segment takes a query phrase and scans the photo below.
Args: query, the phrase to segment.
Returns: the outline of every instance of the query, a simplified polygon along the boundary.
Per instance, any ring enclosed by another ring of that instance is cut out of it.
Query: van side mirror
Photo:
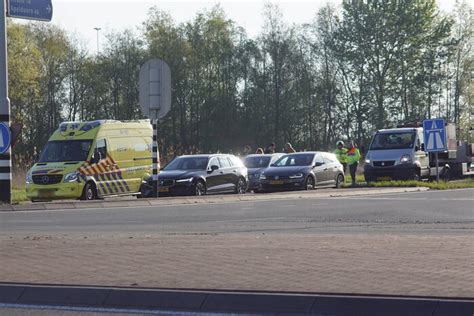
[[[100,152],[99,154],[98,150],[95,150],[92,155],[90,161],[91,164],[95,164],[99,162],[100,160]]]

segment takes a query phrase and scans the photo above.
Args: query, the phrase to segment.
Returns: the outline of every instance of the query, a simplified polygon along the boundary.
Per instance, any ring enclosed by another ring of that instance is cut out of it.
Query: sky
[[[97,34],[99,34],[99,49],[105,41],[104,34],[113,31],[121,31],[128,28],[137,29],[146,19],[149,8],[154,6],[171,14],[174,20],[179,23],[191,20],[199,12],[210,8],[219,3],[226,13],[228,17],[244,28],[251,37],[258,35],[263,25],[262,14],[264,3],[269,1],[259,0],[249,1],[251,0],[235,1],[223,0],[219,1],[197,0],[178,0],[174,1],[142,0],[53,0],[53,17],[51,23],[58,25],[77,36],[84,43],[91,53],[95,53],[97,49]],[[329,2],[339,6],[342,0],[308,0],[282,1],[274,0],[270,2],[278,4],[288,24],[297,23],[297,24],[310,22],[319,8]],[[455,4],[455,0],[437,0],[441,10],[451,11]],[[98,32],[93,28],[101,28]]]

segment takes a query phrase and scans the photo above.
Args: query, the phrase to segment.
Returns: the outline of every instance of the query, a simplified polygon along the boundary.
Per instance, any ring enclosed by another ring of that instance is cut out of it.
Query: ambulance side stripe
[[[116,172],[112,173],[112,175],[113,179],[114,177],[114,181],[122,192],[123,194],[125,191],[124,187],[123,187],[121,182],[118,177]]]
[[[107,193],[109,194],[113,194],[114,192],[114,191],[107,178],[106,174],[103,175],[105,186],[107,187],[108,191]]]
[[[109,180],[108,182],[112,188],[114,190],[112,191],[111,189],[111,193],[119,193],[119,190],[112,178],[110,173],[106,173],[105,175],[106,175],[108,180]]]

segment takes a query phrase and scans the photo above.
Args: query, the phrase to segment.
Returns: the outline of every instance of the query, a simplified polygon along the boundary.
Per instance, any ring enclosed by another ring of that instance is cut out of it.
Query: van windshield
[[[415,132],[395,132],[393,133],[378,133],[375,135],[370,147],[370,150],[395,149],[400,149],[411,148],[414,146],[415,138]]]
[[[53,162],[87,161],[87,159],[90,148],[91,148],[92,140],[64,140],[60,141],[49,141],[46,145],[42,153],[38,162],[42,163]]]

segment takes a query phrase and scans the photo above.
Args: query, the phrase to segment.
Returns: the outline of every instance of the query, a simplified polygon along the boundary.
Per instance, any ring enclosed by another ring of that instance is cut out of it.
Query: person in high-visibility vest
[[[361,157],[359,150],[352,141],[349,144],[349,148],[347,151],[347,164],[348,164],[353,186],[357,185],[356,184],[356,174],[358,163]]]
[[[342,164],[344,173],[346,172],[347,166],[347,150],[348,149],[344,148],[344,144],[343,141],[339,140],[336,144],[337,147],[335,151],[335,154],[339,162]]]

